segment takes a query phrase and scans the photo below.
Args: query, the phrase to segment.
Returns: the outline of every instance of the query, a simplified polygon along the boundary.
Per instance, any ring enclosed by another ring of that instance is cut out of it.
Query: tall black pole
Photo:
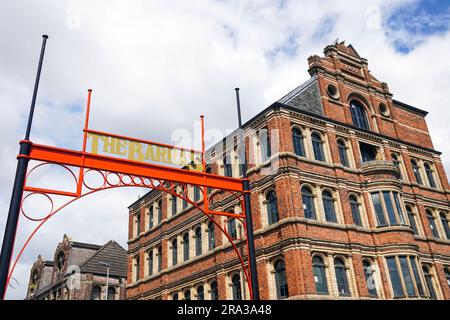
[[[46,44],[48,37],[47,35],[43,35],[40,57],[38,66],[28,120],[27,127],[24,140],[20,141],[20,146],[17,165],[16,172],[7,220],[0,257],[0,298],[4,300],[8,283],[8,275],[13,251],[21,205],[24,183],[28,165],[31,146],[29,139],[34,112],[36,99]]]
[[[259,290],[257,270],[256,259],[256,255],[254,241],[253,225],[250,201],[250,188],[249,181],[247,175],[247,164],[246,153],[245,136],[243,131],[241,113],[239,92],[239,88],[235,88],[236,96],[238,118],[238,122],[240,130],[240,134],[242,134],[242,139],[241,144],[243,148],[242,170],[243,182],[244,198],[246,218],[248,246],[249,253],[248,251],[251,276],[251,283],[253,295],[253,300],[259,300]]]

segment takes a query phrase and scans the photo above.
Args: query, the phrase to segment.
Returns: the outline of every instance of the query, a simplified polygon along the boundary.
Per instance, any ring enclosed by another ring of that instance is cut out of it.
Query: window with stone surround
[[[190,256],[190,249],[189,232],[185,232],[183,236],[183,257],[184,261],[188,261]]]
[[[274,263],[275,284],[276,284],[277,299],[281,299],[286,298],[289,296],[287,279],[285,265],[284,261],[281,258]]]
[[[303,186],[301,189],[302,198],[304,214],[305,218],[310,219],[316,220],[317,219],[316,215],[316,211],[314,201],[314,196],[312,190],[309,188],[311,187]]]
[[[415,179],[418,185],[423,185],[423,182],[420,170],[420,168],[416,159],[411,159],[411,164]]]
[[[332,195],[328,190],[324,190],[322,193],[322,197],[323,207],[325,215],[325,219],[328,223],[329,222],[337,223],[337,218],[336,214],[335,201]]]
[[[364,260],[363,258],[363,269],[365,277],[368,294],[372,297],[378,297],[377,287],[376,274],[375,275],[376,271],[375,263],[369,259],[365,258]]]
[[[362,226],[363,224],[362,220],[361,207],[359,202],[357,196],[352,194],[352,195],[349,196],[349,202],[351,210],[353,222],[356,226]]]
[[[365,108],[362,103],[356,100],[351,100],[349,104],[352,118],[353,125],[359,128],[366,130],[370,130],[369,124]]]
[[[432,271],[432,267],[430,265],[424,264],[422,267],[423,272],[427,289],[427,294],[428,298],[433,300],[437,299],[436,291],[435,286],[434,276]]]
[[[232,299],[235,300],[242,300],[242,292],[241,277],[239,273],[235,273],[231,278],[232,295]]]
[[[312,263],[314,279],[315,284],[316,288],[316,292],[319,294],[328,294],[328,289],[327,278],[325,268],[324,258],[318,255],[314,255],[312,258]]]
[[[210,290],[211,300],[217,300],[219,299],[218,286],[218,285],[216,280],[214,280],[210,282]]]
[[[324,146],[324,142],[322,138],[322,135],[317,132],[313,132],[311,135],[311,139],[314,157],[315,160],[320,161],[326,161]]]
[[[336,283],[338,290],[339,295],[342,296],[349,296],[350,294],[349,284],[348,281],[347,268],[344,262],[341,258],[335,258],[334,261],[334,267],[335,271]]]
[[[398,225],[406,225],[406,221],[404,216],[402,200],[398,192],[387,190],[381,191],[371,192],[371,196],[373,208],[375,213],[378,227]]]
[[[447,218],[448,214],[446,212],[442,211],[438,213],[440,214],[439,215],[440,221],[444,232],[445,238],[448,240],[450,240],[450,234],[449,219]]]
[[[426,209],[426,215],[430,229],[431,229],[432,235],[435,238],[440,238],[439,233],[435,220],[434,212],[430,209]]]
[[[138,253],[137,255],[135,255],[133,259],[133,263],[132,276],[133,282],[137,282],[140,278],[139,271],[140,273],[140,258]]]
[[[96,285],[93,285],[92,287],[91,296],[91,300],[101,300],[101,290],[100,286]]]
[[[408,204],[409,205],[405,205],[407,215],[409,224],[411,227],[414,233],[414,235],[419,235],[421,234],[419,230],[419,222],[417,213],[415,211],[412,206]]]
[[[195,252],[196,256],[198,256],[202,254],[202,233],[201,226],[197,226],[194,231],[195,235]]]
[[[430,163],[426,162],[425,161],[424,166],[425,171],[427,178],[428,184],[431,188],[435,188],[437,187],[436,182],[434,176],[434,171],[431,166]]]
[[[306,156],[305,149],[304,141],[304,137],[301,130],[299,128],[295,127],[292,130],[292,137],[294,149],[294,152],[297,156],[304,157]]]
[[[172,266],[173,266],[177,265],[178,261],[178,239],[176,238],[172,240],[171,241],[172,262]]]
[[[337,144],[339,156],[341,164],[345,167],[350,167],[350,163],[349,160],[347,143],[341,138],[340,137],[337,141]]]
[[[271,225],[277,223],[279,220],[279,216],[277,202],[277,198],[276,194],[274,190],[271,190],[267,193],[266,198],[266,205],[268,220],[268,224]]]
[[[386,262],[393,294],[393,298],[402,298],[407,297],[411,298],[420,296],[424,296],[423,283],[421,274],[419,272],[417,258],[414,256],[398,255],[400,256],[392,256],[386,257]]]

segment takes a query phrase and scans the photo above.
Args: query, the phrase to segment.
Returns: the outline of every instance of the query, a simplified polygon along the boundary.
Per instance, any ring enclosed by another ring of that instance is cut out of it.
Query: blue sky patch
[[[448,31],[450,27],[450,1],[446,0],[423,0],[407,4],[396,9],[386,20],[386,34],[391,41],[396,51],[406,54],[413,50],[430,36],[444,33]]]

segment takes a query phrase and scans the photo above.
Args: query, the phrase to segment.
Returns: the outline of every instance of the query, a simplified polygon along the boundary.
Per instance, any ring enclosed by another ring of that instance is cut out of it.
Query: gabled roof
[[[314,76],[309,79],[284,96],[277,101],[278,102],[285,104],[286,104],[292,99],[305,90],[311,85],[312,85],[317,78],[317,76]]]
[[[101,263],[109,263],[109,274],[112,276],[127,277],[127,253],[125,249],[116,242],[111,240],[103,246],[88,260],[80,266],[82,273],[91,273],[101,275],[106,275],[107,271],[107,266]]]

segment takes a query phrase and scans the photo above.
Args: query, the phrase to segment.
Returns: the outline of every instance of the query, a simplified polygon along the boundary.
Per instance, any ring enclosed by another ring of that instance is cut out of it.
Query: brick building
[[[65,234],[63,240],[56,248],[53,261],[46,261],[39,255],[30,272],[30,277],[26,299],[43,300],[105,300],[106,292],[109,300],[125,299],[126,275],[126,261],[127,257],[126,250],[114,241],[108,241],[104,246],[73,241]],[[108,290],[106,288],[108,278]]]
[[[354,48],[341,42],[325,47],[323,57],[315,55],[308,58],[310,79],[248,121],[243,127],[249,164],[248,174],[251,184],[251,195],[260,295],[262,299],[393,299],[450,299],[450,190],[439,152],[434,149],[425,119],[427,112],[394,99],[387,84],[374,77],[368,69],[368,61],[360,56]],[[198,209],[171,195],[152,190],[129,207],[129,234],[127,299],[247,299],[249,295],[240,266],[229,242]],[[239,177],[238,150],[240,138],[233,133],[224,139],[224,149],[214,147],[208,150],[209,171],[221,175]],[[215,210],[239,212],[239,204],[229,194],[216,190],[207,190]],[[245,236],[239,221],[216,215],[217,221],[232,234],[238,247],[245,251]],[[201,204],[201,192],[191,186],[188,194]]]

